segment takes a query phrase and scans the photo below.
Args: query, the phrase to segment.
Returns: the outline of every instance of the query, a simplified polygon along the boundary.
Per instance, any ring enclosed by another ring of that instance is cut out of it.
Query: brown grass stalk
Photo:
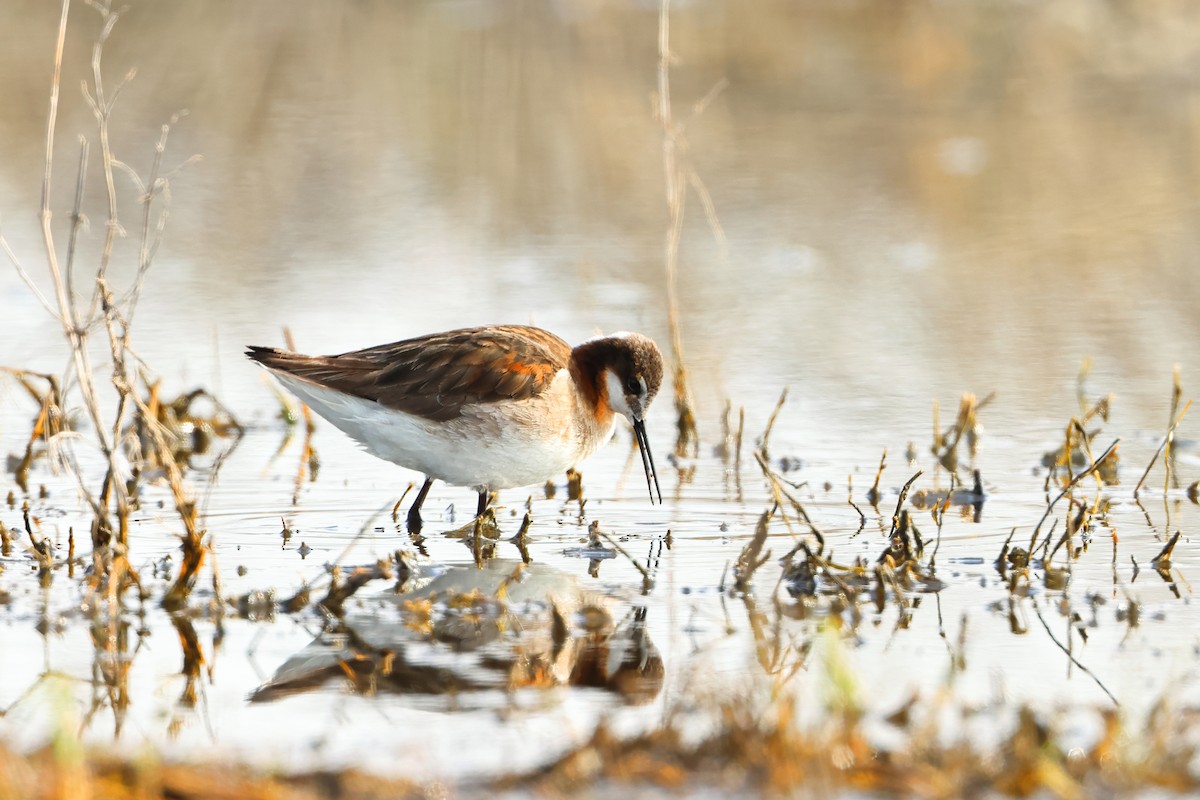
[[[1176,428],[1180,424],[1190,408],[1192,401],[1189,400],[1181,411],[1176,416],[1172,407],[1172,418],[1165,436],[1153,455],[1135,488],[1133,494],[1135,499],[1139,498],[1140,491],[1156,461],[1165,451],[1167,455],[1164,459],[1166,474],[1164,478],[1164,493],[1170,489],[1171,465],[1171,457],[1170,448],[1173,443]],[[1176,394],[1176,403],[1179,398]]]
[[[306,404],[300,403],[301,412],[304,423],[304,433],[297,471],[294,481],[292,501],[293,506],[298,505],[305,476],[309,477],[311,481],[316,481],[319,465],[319,458],[313,444],[313,440],[316,429],[314,420],[310,409]],[[285,326],[283,331],[286,347],[293,352],[298,351],[290,327]]]
[[[686,124],[677,121],[673,113],[670,82],[670,68],[673,57],[670,47],[670,0],[660,0],[658,37],[657,98],[657,115],[663,131],[663,161],[665,190],[669,219],[665,241],[665,265],[667,289],[668,322],[673,360],[674,401],[677,417],[676,454],[681,457],[698,454],[699,438],[683,354],[678,292],[679,249],[682,236],[689,185],[696,194],[703,208],[711,230],[719,245],[724,249],[724,236],[712,198],[699,174],[687,159],[688,145],[685,134]],[[693,107],[693,118],[700,115],[727,84],[723,78]]]
[[[1054,499],[1049,502],[1043,516],[1036,526],[1032,534],[1029,549],[1031,555],[1035,550],[1041,527],[1049,516],[1057,502],[1067,495],[1076,484],[1097,469],[1110,454],[1114,452],[1120,441],[1119,437],[1103,452],[1099,458],[1093,460],[1091,464],[1081,472],[1075,474],[1071,480]]]
[[[767,562],[770,557],[770,550],[763,552],[768,539],[768,528],[773,509],[769,509],[761,514],[756,524],[754,534],[750,541],[744,546],[733,566],[734,586],[734,591],[743,594],[749,592],[753,576],[757,569]]]

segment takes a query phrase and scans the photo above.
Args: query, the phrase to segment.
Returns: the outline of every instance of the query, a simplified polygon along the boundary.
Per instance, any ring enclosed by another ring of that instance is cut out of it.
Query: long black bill
[[[633,425],[635,436],[641,456],[652,503],[654,502],[655,492],[657,492],[659,505],[662,503],[662,497],[646,432],[644,420],[634,420]]]

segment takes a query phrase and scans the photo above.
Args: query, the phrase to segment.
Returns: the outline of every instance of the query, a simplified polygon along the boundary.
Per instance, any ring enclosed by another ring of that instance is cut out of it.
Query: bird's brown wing
[[[544,392],[558,371],[568,365],[572,348],[562,339],[541,329],[523,326],[494,326],[457,330],[415,338],[333,356],[307,356],[269,348],[249,347],[247,355],[270,369],[434,421],[456,419],[464,405],[526,399]]]

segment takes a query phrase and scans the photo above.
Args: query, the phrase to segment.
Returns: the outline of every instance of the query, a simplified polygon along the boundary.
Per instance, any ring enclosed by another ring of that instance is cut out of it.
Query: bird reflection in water
[[[381,600],[382,608],[349,614],[280,666],[274,676],[249,696],[256,703],[324,689],[339,681],[354,693],[452,697],[454,709],[472,708],[470,693],[564,686],[600,688],[613,692],[630,705],[652,701],[663,687],[663,659],[646,631],[646,607],[631,607],[618,622],[609,609],[618,602],[582,590],[572,576],[543,564],[530,564],[496,559],[481,568],[451,568],[418,590]]]

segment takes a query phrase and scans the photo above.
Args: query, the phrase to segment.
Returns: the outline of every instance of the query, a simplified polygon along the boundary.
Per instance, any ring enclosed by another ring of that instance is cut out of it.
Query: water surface
[[[1192,536],[1198,512],[1183,490],[1200,476],[1194,445],[1181,442],[1175,487],[1164,498],[1161,465],[1136,503],[1131,492],[1167,426],[1173,365],[1181,365],[1186,400],[1198,370],[1195,41],[1187,21],[1162,9],[1127,14],[1077,1],[1043,9],[999,1],[964,7],[767,3],[750,12],[712,1],[673,12],[673,100],[681,118],[721,80],[724,87],[686,127],[689,161],[714,201],[723,236],[710,232],[698,195],[689,197],[679,282],[683,343],[702,437],[699,455],[667,465],[674,422],[668,386],[648,421],[668,502],[650,506],[625,432],[584,465],[586,506],[530,489],[503,493],[500,524],[512,536],[529,501],[531,559],[569,576],[620,623],[634,613],[665,667],[660,689],[635,705],[602,688],[485,689],[457,699],[398,691],[349,692],[343,679],[264,704],[247,698],[317,637],[325,621],[316,611],[251,619],[210,613],[211,575],[202,577],[192,622],[205,662],[188,685],[178,627],[155,605],[131,606],[119,641],[94,637],[80,584],[59,574],[43,592],[22,550],[0,561],[5,646],[0,651],[2,735],[32,746],[62,726],[135,752],[146,741],[180,757],[214,752],[291,768],[341,764],[432,776],[480,775],[537,764],[588,736],[600,716],[633,730],[709,688],[755,684],[765,636],[793,655],[827,652],[828,597],[805,615],[782,586],[774,557],[756,575],[751,605],[718,587],[772,499],[750,452],[784,386],[791,391],[771,436],[772,465],[785,472],[839,562],[882,553],[900,485],[922,468],[916,490],[948,487],[929,450],[935,401],[945,429],[963,392],[987,396],[978,451],[960,470],[980,469],[988,497],[981,514],[947,512],[936,565],[943,591],[907,594],[910,614],[863,605],[863,619],[840,639],[862,703],[878,721],[911,694],[944,686],[961,636],[963,668],[950,684],[963,702],[998,708],[1121,704],[1137,714],[1165,692],[1185,701],[1196,695]],[[284,434],[271,389],[240,353],[243,344],[279,344],[286,324],[304,351],[335,352],[473,323],[532,322],[577,342],[599,331],[640,330],[666,343],[662,131],[652,114],[658,15],[639,4],[552,4],[496,9],[478,3],[404,5],[135,4],[118,24],[104,58],[110,76],[138,67],[112,118],[116,154],[144,173],[162,122],[187,107],[170,136],[168,164],[203,155],[173,176],[169,229],[140,302],[133,343],[171,392],[202,384],[217,393],[250,428],[213,483],[195,473],[225,597],[273,588],[280,599],[327,576],[326,564],[367,565],[399,549],[428,567],[472,565],[472,551],[441,533],[466,522],[472,492],[435,485],[424,554],[390,520],[390,507],[417,475],[363,454],[328,425],[317,428],[321,471],[292,504],[299,442],[275,455]],[[1115,394],[1096,446],[1121,438],[1120,484],[1102,489],[1112,505],[1062,589],[1046,589],[1035,567],[1029,596],[1013,598],[992,565],[1010,532],[1025,543],[1046,507],[1044,453],[1057,447],[1078,404],[1076,375],[1087,358],[1086,402]],[[6,238],[45,287],[36,217],[56,10],[13,0],[16,23],[0,32],[1,141],[0,208]],[[95,139],[78,92],[98,25],[89,8],[71,7],[55,177],[56,233],[66,242],[78,132]],[[61,373],[66,361],[58,328],[11,270],[0,270],[0,364]],[[129,550],[144,579],[178,547],[167,493],[154,488],[138,513]],[[50,496],[29,498],[44,531],[60,543],[87,526],[73,480],[40,463],[34,479]],[[651,592],[625,556],[601,560],[596,578],[578,553],[594,520],[656,574]],[[0,396],[0,438],[8,454],[22,449],[35,408],[9,381]],[[93,150],[80,264],[93,264],[103,230],[102,182]],[[726,401],[747,420],[741,470],[714,454]],[[830,681],[816,654],[789,682],[818,717]],[[370,618],[395,612],[391,582],[377,581],[356,594],[351,609]],[[1148,563],[1178,529],[1172,584],[1159,579]],[[113,275],[127,279],[136,255],[134,237],[118,242]],[[865,500],[882,450],[889,453],[878,510]],[[768,546],[777,559],[796,541],[777,520]],[[122,219],[135,231],[136,195],[123,183]],[[19,497],[0,519],[20,531]],[[85,474],[96,481],[97,462],[83,451]],[[499,543],[498,556],[520,559],[514,544]],[[121,673],[129,695],[107,691]]]

